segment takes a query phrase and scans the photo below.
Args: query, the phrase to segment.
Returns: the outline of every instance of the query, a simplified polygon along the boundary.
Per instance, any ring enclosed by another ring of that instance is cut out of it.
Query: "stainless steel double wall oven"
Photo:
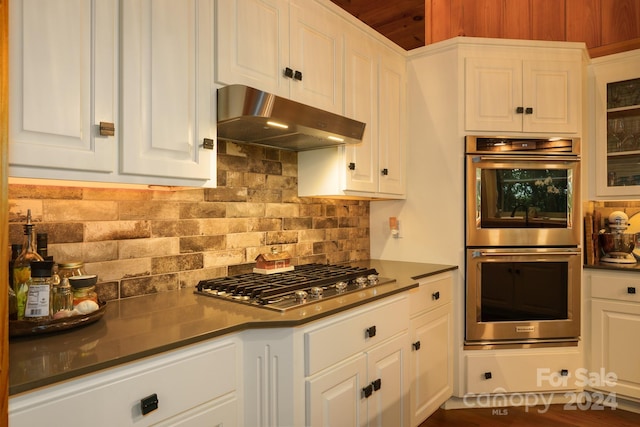
[[[580,200],[580,141],[576,138],[522,138],[466,136],[466,143],[466,348],[522,347],[546,345],[576,345],[580,334],[580,269],[582,260],[580,247],[581,229]]]

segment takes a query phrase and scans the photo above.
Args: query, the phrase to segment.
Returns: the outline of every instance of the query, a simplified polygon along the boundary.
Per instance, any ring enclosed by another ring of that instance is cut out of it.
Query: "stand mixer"
[[[600,262],[623,264],[635,264],[636,260],[632,253],[635,246],[636,238],[636,234],[624,233],[629,226],[629,218],[624,212],[618,211],[613,211],[608,218],[608,225],[610,232],[606,232],[604,229],[600,231],[599,238],[601,248],[605,255],[600,258]]]

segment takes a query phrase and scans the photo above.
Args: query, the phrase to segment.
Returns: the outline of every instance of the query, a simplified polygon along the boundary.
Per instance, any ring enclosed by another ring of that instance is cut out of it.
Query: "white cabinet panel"
[[[10,164],[33,167],[44,167],[101,172],[113,172],[116,167],[117,140],[112,136],[100,136],[98,130],[100,121],[117,123],[117,2],[113,0],[88,1],[84,0],[67,1],[61,0],[13,0],[9,9],[10,15],[10,96]]]
[[[288,97],[290,80],[283,78],[283,69],[289,62],[289,0],[244,0],[240,1],[216,0],[216,23],[216,48],[218,59],[216,63],[216,81],[226,84],[239,83],[282,96]]]
[[[307,402],[308,406],[306,424],[312,426],[366,426],[367,400],[362,397],[362,388],[367,385],[366,358],[365,354],[361,354],[351,360],[331,370],[308,379],[306,383]]]
[[[211,152],[202,147],[205,138],[212,139],[215,133],[213,68],[213,34],[213,4],[207,0],[159,1],[141,0],[123,2],[122,7],[122,75],[122,173],[196,179],[208,179],[211,175]]]

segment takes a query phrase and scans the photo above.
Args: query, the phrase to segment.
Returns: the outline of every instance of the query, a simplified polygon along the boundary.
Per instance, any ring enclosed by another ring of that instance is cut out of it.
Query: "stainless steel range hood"
[[[243,85],[231,85],[217,90],[217,135],[219,139],[236,142],[258,144],[293,151],[303,151],[357,143],[361,142],[366,124],[345,117],[296,102]]]

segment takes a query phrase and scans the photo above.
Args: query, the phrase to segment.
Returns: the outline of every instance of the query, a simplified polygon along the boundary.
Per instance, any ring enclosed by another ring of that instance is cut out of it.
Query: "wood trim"
[[[8,125],[8,111],[9,107],[8,96],[8,0],[0,0],[0,184],[1,190],[0,211],[0,282],[4,285],[0,287],[0,343],[0,425],[8,425],[8,371],[9,367],[8,358],[8,239]]]
[[[589,54],[590,58],[594,58],[613,54],[637,49],[640,49],[640,38],[634,38],[636,39],[627,40],[620,42],[612,44],[597,47],[589,49]]]

